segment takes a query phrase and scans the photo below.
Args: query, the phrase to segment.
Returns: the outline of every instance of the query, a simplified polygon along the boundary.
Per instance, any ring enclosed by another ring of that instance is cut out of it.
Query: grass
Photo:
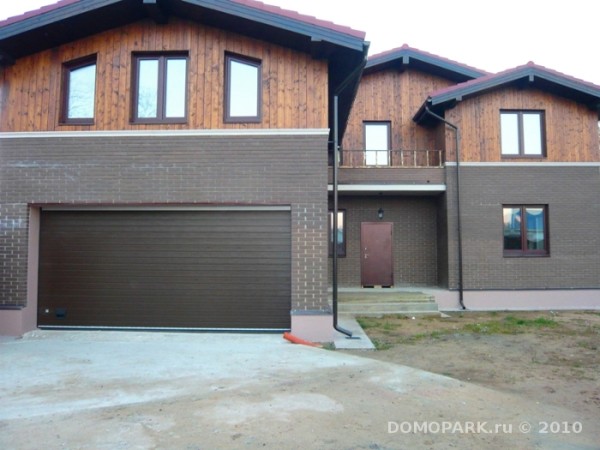
[[[471,324],[465,324],[462,328],[463,331],[479,334],[517,334],[527,332],[534,330],[539,330],[558,327],[559,323],[552,319],[541,317],[530,319],[518,318],[514,316],[508,316],[501,320],[489,320],[484,322]]]

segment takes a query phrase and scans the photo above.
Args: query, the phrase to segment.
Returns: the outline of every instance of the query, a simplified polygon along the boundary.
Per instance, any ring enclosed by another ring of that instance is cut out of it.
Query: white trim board
[[[54,131],[32,132],[0,132],[0,139],[44,138],[70,138],[93,137],[204,137],[265,136],[329,136],[329,129],[221,129],[201,130],[195,129],[193,130],[125,130],[103,131],[74,131],[66,132]]]
[[[349,192],[347,191],[355,192],[446,192],[446,184],[417,184],[413,185],[401,184],[385,184],[381,185],[365,184],[346,184],[342,185],[338,185],[338,192]],[[329,184],[328,187],[328,191],[333,191],[333,185]]]
[[[600,162],[461,162],[460,167],[600,167]],[[456,166],[456,162],[445,162],[446,166]]]

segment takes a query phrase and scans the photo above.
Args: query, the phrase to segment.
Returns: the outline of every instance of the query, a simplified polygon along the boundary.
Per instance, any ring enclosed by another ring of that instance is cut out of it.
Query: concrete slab
[[[576,412],[543,404],[533,404],[517,397],[415,369],[333,351],[291,344],[278,335],[35,331],[23,339],[0,342],[0,449],[53,449],[76,448],[112,449],[271,448],[368,449],[427,448],[496,449],[516,448],[583,449],[597,448],[597,424],[580,422]],[[544,424],[568,424],[570,432],[543,433]]]
[[[350,338],[344,334],[336,331],[334,339],[334,345],[336,349],[370,350],[375,350],[375,346],[360,325],[352,315],[338,315],[338,323],[340,327],[351,332],[352,334],[352,338]]]

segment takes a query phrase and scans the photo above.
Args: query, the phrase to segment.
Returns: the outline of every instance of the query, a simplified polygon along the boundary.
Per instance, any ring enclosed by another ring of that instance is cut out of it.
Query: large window
[[[544,113],[541,111],[501,111],[500,115],[501,123],[501,137],[502,155],[509,157],[541,157],[545,156],[545,134]]]
[[[224,122],[260,122],[261,117],[261,61],[226,54],[225,112]]]
[[[390,122],[364,122],[365,159],[366,166],[385,166],[389,165],[390,135]]]
[[[138,123],[185,123],[187,114],[187,56],[180,54],[135,54],[134,59],[133,90],[133,116],[132,121]]]
[[[93,124],[94,120],[96,75],[96,56],[95,55],[67,63],[63,67],[63,84],[62,91],[63,93],[62,102],[61,122],[68,124]]]
[[[543,256],[549,254],[548,222],[547,205],[533,205],[529,206],[519,205],[505,205],[503,208],[503,248],[505,256]]]
[[[338,210],[337,234],[338,244],[338,257],[346,257],[346,219],[345,221],[346,211],[344,210]],[[328,216],[328,226],[329,256],[332,257],[333,255],[334,226],[333,221],[333,211],[329,211]]]

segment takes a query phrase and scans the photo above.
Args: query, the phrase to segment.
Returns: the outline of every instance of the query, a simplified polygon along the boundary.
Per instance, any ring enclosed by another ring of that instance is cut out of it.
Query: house
[[[334,120],[345,126],[368,49],[362,32],[250,0],[65,0],[0,23],[0,283],[0,334],[19,334],[35,328],[134,328],[209,330],[290,330],[301,337],[318,340],[332,340],[332,313],[327,298],[327,156]]]
[[[440,309],[499,309],[600,308],[600,162],[598,128],[600,87],[530,63],[496,75],[406,46],[369,58],[363,32],[250,0],[65,0],[0,23],[0,334],[18,334],[37,328],[289,331],[305,339],[331,341],[337,322],[335,301],[328,302],[328,269],[334,286],[361,289],[403,287],[432,288]]]
[[[531,63],[495,75],[406,46],[369,58],[344,135],[338,174],[338,227],[337,282],[341,287],[432,287],[439,309],[539,309],[600,308],[600,157],[598,137],[600,87]],[[332,231],[333,179],[330,168],[330,227]]]

